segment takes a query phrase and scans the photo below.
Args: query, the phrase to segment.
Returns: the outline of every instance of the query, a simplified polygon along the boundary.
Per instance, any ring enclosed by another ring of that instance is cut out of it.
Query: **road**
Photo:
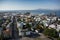
[[[16,21],[15,15],[12,19],[11,28],[12,33],[11,31],[12,35],[12,39],[8,39],[11,40],[15,40],[19,38],[18,33]]]
[[[18,33],[17,26],[16,19],[17,18],[13,17],[13,23],[12,30],[13,28],[12,33],[12,34],[14,38],[18,38]]]

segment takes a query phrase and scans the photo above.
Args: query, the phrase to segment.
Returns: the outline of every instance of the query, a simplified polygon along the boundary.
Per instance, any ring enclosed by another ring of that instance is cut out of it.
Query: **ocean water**
[[[52,13],[53,15],[55,12],[56,16],[59,16],[60,18],[60,10],[28,10],[26,11],[22,11],[23,13],[26,12],[30,12],[30,13],[35,15],[36,14],[42,14],[40,13],[48,14]]]
[[[60,10],[55,11],[51,11],[47,10],[45,11],[31,11],[31,14],[42,14],[40,13],[48,14],[52,13],[53,15],[55,12],[56,16],[59,16],[60,18]]]
[[[29,12],[34,15],[43,13],[46,14],[54,13],[58,16],[60,17],[60,10],[8,10],[10,11],[6,10],[8,11],[0,11],[1,12],[12,12],[16,13],[14,12],[19,13],[25,14],[23,13]]]

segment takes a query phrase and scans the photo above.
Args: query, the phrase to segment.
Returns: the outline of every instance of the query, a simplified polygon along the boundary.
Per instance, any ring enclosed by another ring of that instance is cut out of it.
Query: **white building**
[[[60,21],[60,18],[58,18],[58,21]]]
[[[51,24],[50,26],[49,24],[49,28],[57,29],[55,28],[57,27],[53,24]]]
[[[40,21],[42,19],[39,17],[34,17],[35,22],[36,21]]]
[[[30,35],[31,33],[31,31],[27,31],[26,34],[26,35]]]
[[[47,20],[42,20],[43,25],[46,27],[49,25]]]
[[[57,29],[55,30],[59,31],[60,29],[60,25],[57,25]]]

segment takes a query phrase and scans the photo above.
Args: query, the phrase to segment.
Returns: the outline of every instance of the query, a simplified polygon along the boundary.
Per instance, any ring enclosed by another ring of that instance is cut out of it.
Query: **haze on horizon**
[[[0,10],[28,10],[41,9],[47,9],[56,10],[60,10],[60,0],[0,0]]]

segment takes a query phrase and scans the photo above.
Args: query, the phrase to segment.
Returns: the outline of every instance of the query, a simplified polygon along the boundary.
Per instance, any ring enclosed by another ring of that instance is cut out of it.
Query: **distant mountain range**
[[[0,12],[15,12],[20,13],[18,12],[22,13],[29,12],[32,14],[38,14],[43,13],[47,14],[52,13],[56,13],[57,16],[60,16],[60,10],[56,10],[44,9],[37,9],[35,10],[6,10],[4,11],[0,10]]]
[[[4,12],[9,11],[37,11],[35,10],[42,11],[58,11],[60,10],[56,10],[46,9],[37,9],[33,10],[0,10],[0,13],[2,11],[6,11]]]

